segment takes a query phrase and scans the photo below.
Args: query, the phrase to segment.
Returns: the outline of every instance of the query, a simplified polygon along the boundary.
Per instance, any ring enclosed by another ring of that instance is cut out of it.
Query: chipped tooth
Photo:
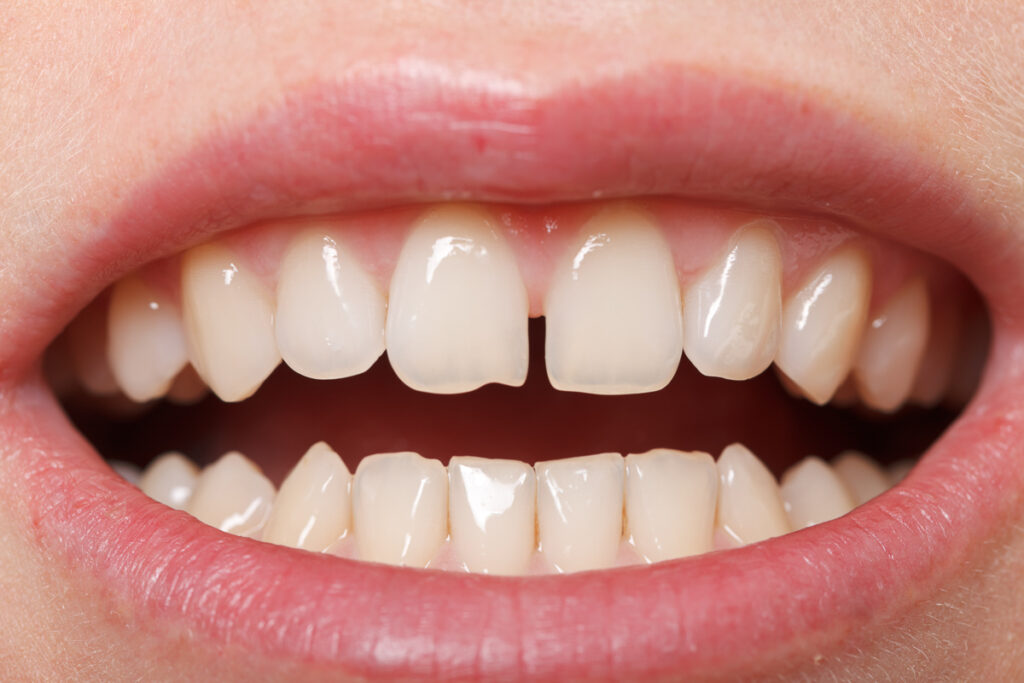
[[[781,305],[781,257],[772,229],[776,225],[773,221],[761,220],[744,227],[735,235],[721,261],[710,269],[686,291],[683,313],[683,348],[689,360],[704,375],[737,380],[749,379],[763,372],[774,359],[777,351]]]
[[[866,255],[857,248],[845,248],[831,255],[825,262],[784,305],[776,365],[800,387],[811,400],[821,405],[828,401],[850,371],[865,324],[871,289],[871,269]]]
[[[626,455],[625,517],[628,534],[637,552],[650,563],[708,552],[713,549],[712,544],[717,499],[718,475],[713,457],[704,452],[683,452],[667,449],[656,449],[640,454]]]
[[[451,457],[448,468],[450,480],[449,517],[452,543],[457,557],[469,571],[496,574],[524,574],[527,570],[535,548],[536,480],[534,469],[525,462],[464,456]]]
[[[614,452],[537,463],[537,519],[541,551],[558,572],[571,572],[609,567],[615,563],[621,541],[623,521],[624,465],[622,456]]]
[[[391,282],[386,327],[388,359],[401,380],[416,390],[438,393],[468,392],[490,382],[521,387],[526,377],[528,365],[528,306],[527,293],[512,252],[491,217],[483,209],[467,206],[445,206],[428,211],[416,224],[402,247]]]
[[[448,534],[448,483],[444,466],[438,460],[428,459],[411,452],[372,454],[359,463],[352,484],[352,520],[360,559],[404,566],[425,567],[436,554]]]
[[[737,443],[726,447],[718,459],[717,466],[720,481],[717,514],[717,525],[733,540],[741,545],[750,544],[788,533],[791,528],[775,478],[757,457],[743,445]]]
[[[282,262],[278,277],[275,329],[278,347],[285,362],[298,373],[316,379],[335,379],[359,374],[368,369],[384,352],[384,327],[386,304],[383,294],[342,241],[317,230],[307,230],[293,240]]]
[[[262,541],[318,552],[324,551],[345,534],[349,526],[351,514],[350,498],[351,474],[339,456],[324,441],[312,445],[284,480],[276,497],[273,509],[263,530]]]
[[[202,522],[226,532],[241,536],[257,537],[270,514],[275,494],[273,484],[266,478],[255,464],[238,452],[229,452],[203,470],[199,475],[194,489],[185,509]]]
[[[182,267],[182,295],[184,320],[190,359],[197,372],[223,401],[240,401],[251,395],[281,361],[275,341],[273,323],[274,313],[271,298],[257,279],[227,248],[217,244],[207,244],[189,250],[184,256]]]
[[[87,392],[96,396],[112,396],[119,393],[119,387],[110,367],[107,357],[107,344],[106,301],[102,299],[93,302],[82,311],[67,328],[67,346],[76,378]]]
[[[855,504],[859,505],[885,492],[890,486],[889,478],[886,472],[870,458],[856,451],[846,451],[835,458],[832,464],[833,469],[842,480],[853,497]]]
[[[141,469],[133,463],[117,460],[112,460],[108,462],[113,471],[126,481],[134,485],[138,486],[142,475]]]
[[[816,457],[810,456],[790,468],[782,477],[780,490],[791,525],[795,529],[805,528],[843,516],[855,507],[855,500],[840,478],[827,463]]]
[[[171,451],[160,455],[149,464],[140,478],[139,487],[147,496],[174,509],[185,509],[196,485],[199,472],[198,467],[190,460],[180,453]]]

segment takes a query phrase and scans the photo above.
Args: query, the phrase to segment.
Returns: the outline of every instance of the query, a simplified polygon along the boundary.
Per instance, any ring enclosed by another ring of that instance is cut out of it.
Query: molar
[[[229,452],[201,471],[186,508],[188,512],[201,521],[220,530],[242,536],[257,537],[271,512],[275,493],[273,485],[262,473],[257,466],[239,452]]]

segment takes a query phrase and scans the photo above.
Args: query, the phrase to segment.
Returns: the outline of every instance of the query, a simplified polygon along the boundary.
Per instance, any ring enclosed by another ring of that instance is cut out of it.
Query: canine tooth
[[[447,535],[448,485],[445,469],[439,460],[427,459],[413,452],[374,454],[365,458],[358,465],[352,485],[353,524],[359,556],[365,560],[405,566],[425,567],[436,554]]]
[[[278,348],[285,362],[298,373],[315,379],[335,379],[359,374],[368,369],[384,351],[384,327],[386,303],[383,295],[370,277],[342,242],[320,231],[308,230],[295,238],[284,257],[278,277],[275,329]]]
[[[840,478],[827,463],[816,457],[810,456],[790,468],[783,476],[780,487],[781,494],[792,526],[797,529],[804,528],[837,518],[847,513],[855,507],[855,501]]]
[[[427,212],[416,224],[402,248],[391,282],[386,327],[386,339],[389,361],[401,380],[414,389],[436,393],[465,393],[490,382],[519,386],[525,381],[528,365],[528,299],[514,256],[490,216],[480,208],[464,206],[444,206]]]
[[[736,380],[748,379],[761,373],[770,365],[777,351],[781,304],[781,258],[776,240],[771,230],[773,221],[762,220],[744,227],[736,234],[723,258],[686,291],[683,313],[683,348],[688,358],[702,374]]]
[[[185,508],[194,490],[199,473],[197,466],[190,460],[178,452],[168,452],[159,456],[147,466],[139,482],[139,488],[149,497],[168,506],[179,510]]]
[[[187,354],[183,327],[179,315],[167,298],[156,292],[137,277],[128,277],[117,283],[111,292],[107,323],[107,356],[111,370],[121,389],[130,399],[140,402],[164,396],[175,377],[187,363]]]
[[[251,395],[278,364],[280,359],[274,335],[272,301],[260,282],[227,248],[217,244],[206,244],[189,250],[183,257],[182,274],[183,312],[189,355],[196,370],[213,391],[224,401],[239,401]]]
[[[717,466],[720,481],[717,514],[717,523],[728,536],[742,545],[754,543],[790,532],[791,528],[775,478],[756,456],[743,445],[737,443],[726,447],[718,459]]]
[[[622,456],[614,452],[537,463],[537,518],[541,551],[559,572],[570,572],[609,567],[615,562],[621,541],[623,521],[624,465]]]
[[[888,476],[884,470],[870,458],[855,451],[847,451],[838,456],[832,463],[833,469],[842,480],[853,497],[855,504],[859,505],[886,491],[891,486]]]
[[[107,335],[105,302],[97,301],[86,307],[67,328],[67,346],[76,378],[86,391],[95,396],[113,396],[120,391],[107,359]]]
[[[649,216],[633,207],[617,206],[598,213],[583,226],[579,240],[555,271],[545,300],[546,334],[545,349],[546,367],[550,383],[555,389],[600,394],[624,394],[656,391],[669,383],[677,370],[682,351],[682,314],[679,288],[672,255],[660,231]]]
[[[535,547],[536,479],[534,469],[524,462],[463,456],[451,457],[448,468],[450,480],[449,517],[451,539],[456,555],[469,571],[498,574],[521,574],[527,571]]]
[[[185,509],[202,522],[226,532],[241,536],[256,537],[263,527],[271,511],[275,493],[273,485],[251,461],[238,452],[229,452],[212,464],[203,469],[199,475],[193,492]]]
[[[627,531],[635,548],[649,563],[704,553],[711,550],[717,500],[718,476],[714,460],[709,454],[701,452],[683,452],[666,449],[656,449],[640,454],[626,455],[625,515]]]
[[[850,371],[865,324],[871,289],[871,270],[866,256],[857,248],[845,248],[831,255],[825,262],[784,305],[778,355],[775,363],[787,376],[799,385],[811,400],[821,405],[828,401]]]

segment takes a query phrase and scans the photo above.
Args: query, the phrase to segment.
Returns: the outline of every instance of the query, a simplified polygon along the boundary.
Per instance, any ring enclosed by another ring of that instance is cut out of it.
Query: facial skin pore
[[[975,201],[997,217],[990,229],[1009,232],[1006,258],[1024,266],[1024,9],[1011,3],[771,2],[508,2],[191,2],[79,3],[13,0],[0,18],[0,350],[12,329],[41,324],[28,313],[43,289],[45,269],[104,227],[139,178],[146,178],[215,132],[282,103],[314,83],[342,82],[348,73],[405,72],[488,92],[514,93],[525,107],[564,87],[664,64],[741,78],[800,95],[905,141],[944,171],[966,183]],[[0,668],[6,678],[35,680],[152,679],[329,677],[339,672],[304,670],[301,662],[268,660],[134,614],[93,579],[76,572],[38,540],[13,465],[22,456],[0,436],[0,592],[5,598],[0,627]],[[1003,680],[1024,668],[1024,499],[1004,518],[1000,534],[975,540],[970,562],[942,590],[919,596],[915,610],[893,617],[880,615],[870,630],[836,642],[831,652],[808,651],[774,667],[728,672],[825,680]],[[10,382],[0,352],[0,403],[5,403]]]

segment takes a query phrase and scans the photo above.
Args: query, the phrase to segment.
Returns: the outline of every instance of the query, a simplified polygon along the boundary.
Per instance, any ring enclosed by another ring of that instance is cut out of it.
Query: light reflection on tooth
[[[138,484],[142,492],[153,499],[175,509],[185,509],[195,487],[199,471],[196,465],[179,452],[167,452],[154,459],[146,468]]]
[[[821,459],[812,456],[791,467],[783,476],[780,487],[781,493],[790,522],[795,529],[800,529],[838,518],[853,509],[855,502],[852,496],[836,473]]]
[[[717,524],[729,538],[741,545],[750,544],[788,533],[791,529],[775,478],[756,456],[741,444],[732,444],[724,449],[717,463],[720,480],[717,515]]]
[[[859,505],[885,492],[890,486],[889,478],[885,471],[869,457],[855,451],[846,451],[837,457],[832,464],[833,468],[853,496],[855,504]]]
[[[269,516],[274,500],[274,486],[252,462],[238,452],[229,452],[212,464],[203,469],[198,478],[192,494],[185,509],[202,522],[226,532],[241,536],[257,537]]]

